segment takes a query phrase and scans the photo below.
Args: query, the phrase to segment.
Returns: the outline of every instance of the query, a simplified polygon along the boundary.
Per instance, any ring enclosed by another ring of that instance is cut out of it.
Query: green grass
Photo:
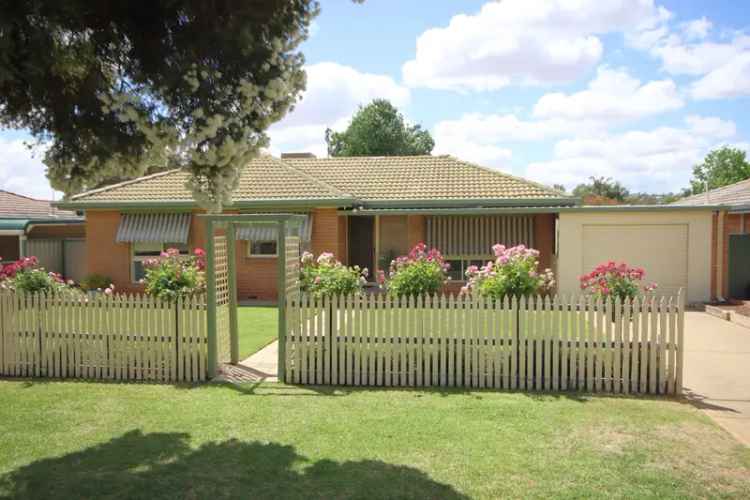
[[[685,498],[750,496],[750,452],[690,405],[677,401],[630,398],[527,395],[519,393],[305,388],[272,384],[236,386],[211,384],[196,387],[105,383],[0,381],[0,498],[213,498],[285,499],[290,498],[575,498]]]
[[[261,349],[278,338],[277,321],[278,316],[276,307],[238,307],[238,324],[240,361]]]

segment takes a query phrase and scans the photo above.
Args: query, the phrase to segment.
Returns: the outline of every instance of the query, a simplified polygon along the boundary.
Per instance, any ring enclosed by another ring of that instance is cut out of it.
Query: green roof
[[[483,167],[448,156],[345,157],[331,158],[278,158],[263,156],[252,161],[242,170],[239,185],[232,198],[236,206],[265,204],[282,205],[308,203],[312,205],[330,204],[336,206],[424,206],[545,205],[552,204],[573,205],[577,200],[560,192],[542,185],[492,169]],[[189,174],[180,170],[173,170],[82,193],[59,205],[74,208],[122,206],[194,205],[192,195],[186,184]]]

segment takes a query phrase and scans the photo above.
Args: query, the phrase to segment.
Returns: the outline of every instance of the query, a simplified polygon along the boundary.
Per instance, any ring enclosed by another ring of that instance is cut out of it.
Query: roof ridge
[[[99,193],[129,185],[135,184],[141,182],[181,171],[183,170],[179,168],[175,168],[155,173],[138,177],[117,183],[86,191],[71,196],[70,200],[77,200],[93,194]]]
[[[528,185],[532,185],[546,191],[548,191],[554,194],[560,194],[562,197],[574,200],[575,198],[565,193],[535,181],[534,181],[492,168],[483,166],[476,163],[460,159],[451,155],[447,154],[442,156],[453,160],[459,163],[487,172],[491,174],[509,178]]]
[[[355,198],[352,194],[344,191],[322,180],[316,178],[296,167],[287,163],[287,159],[282,159],[269,155],[268,157],[274,161],[279,163],[288,169],[294,171],[294,172],[328,190],[334,195]]]

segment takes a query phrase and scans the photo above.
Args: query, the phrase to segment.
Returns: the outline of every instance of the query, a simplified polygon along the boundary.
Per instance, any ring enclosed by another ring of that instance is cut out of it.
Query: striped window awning
[[[119,243],[130,242],[141,242],[188,243],[188,239],[191,219],[191,213],[145,213],[141,214],[122,214],[115,241]]]
[[[275,241],[277,238],[277,225],[274,223],[244,223],[237,226],[236,238],[240,240],[259,241]],[[300,239],[304,242],[308,242],[311,240],[312,226],[312,215],[306,215],[299,229]],[[295,234],[293,230],[292,234]]]
[[[431,247],[438,248],[444,255],[453,256],[490,255],[492,245],[499,243],[508,246],[523,244],[529,247],[534,247],[534,217],[526,215],[494,215],[492,216],[434,216],[426,218],[426,244]]]

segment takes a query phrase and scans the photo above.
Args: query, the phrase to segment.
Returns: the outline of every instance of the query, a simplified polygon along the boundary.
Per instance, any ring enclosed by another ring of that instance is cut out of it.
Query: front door
[[[729,253],[728,266],[729,294],[730,298],[739,299],[750,299],[750,234],[733,234],[729,236]]]
[[[367,268],[371,273],[373,269],[374,253],[374,217],[370,216],[348,216],[349,224],[349,229],[348,233],[349,237],[349,266],[357,265],[361,268]]]

